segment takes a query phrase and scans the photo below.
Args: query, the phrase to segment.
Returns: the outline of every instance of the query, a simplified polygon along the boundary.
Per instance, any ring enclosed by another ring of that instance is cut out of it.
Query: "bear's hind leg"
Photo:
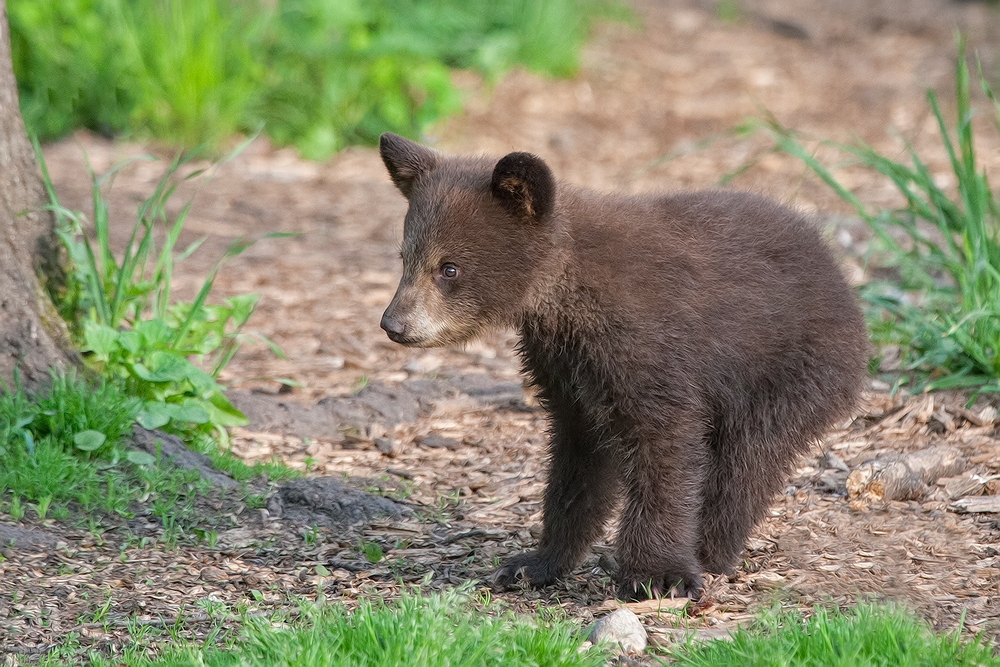
[[[616,548],[619,570],[618,576],[619,596],[626,599],[644,599],[652,597],[696,595],[702,586],[702,568],[698,558],[699,527],[704,469],[702,436],[697,423],[692,420],[685,424],[678,421],[668,434],[660,434],[631,448],[625,474],[625,501],[620,522]]]
[[[705,481],[701,525],[699,556],[705,571],[717,574],[731,574],[744,551],[747,539],[756,524],[765,517],[774,498],[782,487],[797,448],[792,442],[767,442],[762,439],[740,434],[724,438],[716,433],[716,441],[712,443],[711,464]]]
[[[599,438],[577,415],[564,415],[553,413],[550,470],[544,498],[542,536],[538,549],[511,557],[495,572],[494,583],[505,588],[521,578],[534,586],[547,585],[579,564],[590,546],[601,536],[610,513],[614,506],[619,485],[617,468],[608,450],[601,448]]]

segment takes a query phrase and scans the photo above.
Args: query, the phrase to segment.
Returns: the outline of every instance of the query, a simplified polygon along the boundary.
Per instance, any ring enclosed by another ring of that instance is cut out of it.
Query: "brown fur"
[[[853,295],[818,232],[797,213],[753,194],[719,191],[663,196],[607,195],[559,184],[541,159],[523,152],[500,159],[446,157],[394,135],[382,136],[381,157],[410,204],[404,225],[402,281],[381,322],[393,341],[423,346],[461,342],[493,326],[517,327],[523,364],[551,418],[551,465],[545,497],[543,534],[537,550],[512,557],[495,574],[500,586],[522,578],[537,586],[547,584],[579,564],[621,500],[621,513],[616,545],[621,593],[628,597],[698,591],[702,572],[730,573],[754,524],[762,518],[798,454],[852,408],[863,381],[867,352],[866,329]]]

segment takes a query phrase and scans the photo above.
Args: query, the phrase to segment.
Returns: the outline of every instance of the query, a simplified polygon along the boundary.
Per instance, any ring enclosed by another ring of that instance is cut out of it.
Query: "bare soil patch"
[[[374,150],[354,148],[318,165],[257,142],[232,162],[213,168],[192,209],[186,239],[210,238],[177,272],[179,290],[192,294],[214,258],[236,237],[294,230],[298,237],[264,241],[231,262],[218,279],[220,295],[256,291],[263,297],[250,326],[281,345],[288,358],[276,360],[263,345],[242,350],[224,377],[252,425],[235,431],[232,450],[247,461],[280,459],[313,475],[344,476],[353,488],[395,497],[413,516],[374,522],[357,534],[285,521],[265,508],[233,511],[214,548],[184,543],[170,550],[121,542],[48,523],[42,527],[66,542],[60,549],[9,549],[0,569],[0,653],[40,651],[74,630],[102,649],[119,643],[129,617],[155,625],[183,615],[193,636],[208,618],[203,601],[244,602],[264,611],[295,596],[350,600],[366,594],[393,596],[403,581],[442,586],[488,577],[497,559],[534,544],[545,474],[545,418],[521,387],[512,334],[503,332],[458,349],[410,350],[391,343],[378,328],[379,316],[395,290],[404,202],[390,183]],[[754,162],[731,186],[760,191],[832,218],[831,241],[843,247],[845,267],[858,280],[867,236],[833,197],[791,158],[771,153],[766,139],[726,134],[745,117],[769,111],[781,122],[817,138],[862,139],[889,153],[902,154],[898,136],[912,142],[947,183],[947,164],[923,100],[926,87],[950,95],[955,25],[965,28],[991,70],[999,21],[985,4],[925,0],[848,1],[746,0],[739,22],[719,21],[712,2],[639,1],[643,27],[601,26],[585,53],[576,79],[556,82],[516,72],[489,90],[472,76],[461,75],[471,99],[468,112],[434,129],[432,141],[456,152],[530,150],[543,156],[564,180],[597,188],[645,191],[711,187],[721,176]],[[1000,453],[994,406],[982,399],[966,410],[964,395],[890,397],[873,387],[854,419],[820,443],[801,465],[749,544],[746,561],[735,577],[711,579],[704,601],[679,622],[711,628],[730,628],[776,598],[795,605],[847,604],[866,596],[905,601],[942,628],[953,628],[964,614],[966,629],[1000,637],[1000,552],[995,513],[963,513],[956,498],[997,493]],[[964,469],[911,500],[850,499],[845,492],[847,473],[882,452],[912,452],[934,445],[955,448],[966,461]],[[601,557],[610,547],[603,542],[584,566],[552,588],[503,594],[515,606],[560,605],[582,620],[609,610],[612,591]],[[78,143],[98,170],[150,148],[83,135],[46,148],[49,166],[65,205],[87,208],[87,188]],[[135,202],[148,194],[165,165],[140,161],[122,171],[115,185],[113,220],[119,243],[126,237]],[[837,172],[866,201],[891,206],[895,195],[871,176],[846,166]],[[985,120],[977,135],[987,165],[1000,159],[1000,139]],[[650,613],[643,620],[665,639],[676,616]],[[372,564],[359,550],[359,540],[378,544],[386,559]],[[107,603],[111,629],[89,620]],[[290,378],[301,386],[290,391],[274,378]]]

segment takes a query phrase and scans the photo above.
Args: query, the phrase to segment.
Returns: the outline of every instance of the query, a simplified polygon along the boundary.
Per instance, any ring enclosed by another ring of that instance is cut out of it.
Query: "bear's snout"
[[[386,313],[381,317],[380,327],[385,330],[389,338],[395,342],[400,343],[405,342],[405,338],[406,324],[397,320]]]

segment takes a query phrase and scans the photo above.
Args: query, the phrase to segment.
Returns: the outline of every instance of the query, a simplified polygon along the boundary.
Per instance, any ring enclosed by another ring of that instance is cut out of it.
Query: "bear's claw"
[[[561,573],[551,562],[536,551],[531,551],[511,557],[505,561],[501,567],[497,569],[493,576],[493,584],[502,589],[512,587],[517,581],[523,581],[534,587],[541,587],[554,582]]]
[[[691,574],[687,575],[680,575],[669,574],[652,577],[630,577],[618,579],[618,597],[628,601],[641,601],[646,599],[687,597],[693,600],[698,598],[703,587],[700,575]]]

